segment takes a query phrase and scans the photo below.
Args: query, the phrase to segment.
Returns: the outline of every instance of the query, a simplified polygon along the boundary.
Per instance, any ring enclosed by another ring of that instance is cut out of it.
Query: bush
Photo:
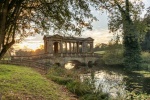
[[[79,81],[73,81],[67,84],[67,86],[68,90],[75,94],[79,96],[82,96],[86,94],[91,94],[93,89],[91,89],[91,86],[87,84],[86,85],[84,81],[83,83]]]
[[[65,69],[57,66],[55,66],[51,67],[48,71],[47,76],[52,76],[50,75],[55,76],[61,76],[65,75],[65,71],[66,73]]]
[[[51,80],[59,84],[64,85],[65,85],[70,82],[74,80],[70,78],[61,77],[57,76],[50,76]]]

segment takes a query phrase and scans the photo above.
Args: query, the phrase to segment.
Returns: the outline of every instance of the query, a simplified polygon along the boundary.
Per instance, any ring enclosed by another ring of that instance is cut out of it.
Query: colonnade
[[[51,43],[46,43],[50,45],[46,46],[46,51],[50,53],[85,53],[89,52],[87,53],[93,52],[93,42],[79,42],[65,41],[48,41]]]
[[[53,35],[55,36],[48,36],[44,38],[44,45],[45,53],[92,53],[93,51],[93,39],[91,38],[68,38],[57,35]]]
[[[57,53],[57,49],[58,51],[58,53],[82,53],[89,52],[93,52],[93,43],[91,42],[87,43],[89,42],[77,42],[67,41],[59,42],[55,41],[53,44],[53,53]],[[58,43],[58,45],[54,44],[57,43]]]

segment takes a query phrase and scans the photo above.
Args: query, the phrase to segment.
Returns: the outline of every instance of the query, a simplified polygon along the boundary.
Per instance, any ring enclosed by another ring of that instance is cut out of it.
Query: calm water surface
[[[114,97],[117,98],[117,96],[125,97],[126,95],[126,91],[135,91],[137,93],[143,92],[144,93],[150,94],[150,77],[145,77],[141,74],[132,72],[130,73],[126,73],[122,68],[122,67],[105,67],[97,66],[99,69],[94,72],[91,68],[91,72],[86,74],[82,74],[80,75],[81,81],[88,78],[92,80],[93,78],[96,89],[100,89],[104,92],[109,94]],[[68,62],[65,66],[66,69],[70,69],[74,68],[75,64],[69,63]],[[128,77],[125,77],[126,76]]]
[[[125,88],[126,88],[125,82],[123,80],[123,75],[113,71],[103,70],[99,69],[98,71],[93,72],[85,74],[81,74],[80,77],[81,81],[83,81],[88,78],[92,80],[92,76],[91,73],[94,75],[94,79],[93,79],[96,89],[100,89],[104,92],[109,94],[114,97],[121,96],[121,97],[125,96],[126,92]],[[70,69],[74,68],[75,65],[71,63],[67,63],[65,66],[66,69]]]
[[[125,89],[126,87],[124,82],[123,81],[123,75],[112,72],[108,72],[104,70],[99,70],[101,71],[96,71],[94,74],[94,82],[96,89],[100,89],[104,92],[109,94],[114,97],[115,97],[119,96],[124,97],[126,93]],[[91,73],[87,73],[89,74],[81,74],[81,81],[82,81],[87,78],[91,78]]]

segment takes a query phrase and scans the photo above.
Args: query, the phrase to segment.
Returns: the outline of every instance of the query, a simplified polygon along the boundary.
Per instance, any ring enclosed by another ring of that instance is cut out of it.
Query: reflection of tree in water
[[[118,73],[118,75],[122,74],[126,76],[128,76],[124,78],[124,80],[126,83],[126,89],[130,91],[137,91],[145,93],[150,94],[150,75],[147,75],[147,77],[144,77],[142,74],[134,72],[128,72],[128,73],[125,71],[124,71],[122,66],[111,66],[107,67],[103,67],[100,69],[102,69],[109,73],[113,72],[114,73]]]
[[[99,89],[103,91],[104,92],[108,93],[112,96],[115,97],[120,96],[124,96],[125,92],[126,92],[125,89],[125,84],[123,84],[123,76],[113,72],[109,72],[108,74],[108,72],[104,70],[99,70],[101,71],[96,71],[94,74],[94,82],[96,90],[100,90]],[[90,74],[87,74],[81,75],[81,79],[83,82],[83,80],[88,78],[92,79],[92,75],[91,77],[89,76],[93,74],[88,73]],[[121,94],[118,94],[119,93]]]

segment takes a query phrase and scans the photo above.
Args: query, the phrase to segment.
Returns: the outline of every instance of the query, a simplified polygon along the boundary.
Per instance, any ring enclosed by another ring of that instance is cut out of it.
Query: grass
[[[113,50],[99,51],[94,52],[98,54],[103,54],[102,60],[103,60],[106,65],[122,65],[123,63],[123,58],[124,60],[123,55],[123,50],[121,49],[114,49],[116,50]],[[141,52],[142,61],[141,68],[139,69],[143,69],[149,71],[150,71],[150,53],[148,52]]]
[[[2,98],[2,100],[65,100],[71,100],[67,96],[62,94],[62,91],[59,90],[60,86],[59,86],[53,82],[49,80],[48,80],[40,75],[40,74],[33,70],[33,69],[21,66],[9,65],[5,65],[1,64],[0,67],[0,98]]]
[[[143,77],[148,78],[150,78],[150,72],[148,71],[134,71],[132,72],[137,73],[143,75]]]
[[[93,53],[101,54],[101,55],[105,54],[105,51],[97,51]]]

